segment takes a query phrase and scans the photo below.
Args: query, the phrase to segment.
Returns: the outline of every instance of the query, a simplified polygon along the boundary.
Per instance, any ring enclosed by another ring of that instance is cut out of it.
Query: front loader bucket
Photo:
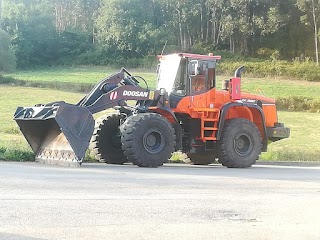
[[[69,104],[60,101],[58,104],[50,106],[31,107],[27,108],[22,107],[18,107],[15,113],[14,118],[32,149],[36,155],[35,160],[41,163],[76,167],[80,166],[90,142],[94,127],[94,120],[92,115],[85,107],[81,107]]]

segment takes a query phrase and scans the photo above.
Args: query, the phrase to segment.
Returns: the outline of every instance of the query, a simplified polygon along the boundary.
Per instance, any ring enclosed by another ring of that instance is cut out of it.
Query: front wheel
[[[155,113],[142,113],[129,117],[121,127],[121,135],[122,149],[124,150],[124,154],[132,163],[141,167],[156,167],[160,166],[169,159],[174,151],[175,143],[175,135],[174,130],[171,124],[167,119],[160,115]]]
[[[260,132],[257,127],[254,123],[246,119],[238,118],[240,119],[231,119],[226,121],[223,130],[221,137],[219,141],[219,148],[220,152],[219,161],[223,166],[230,168],[245,168],[250,167],[255,164],[261,152],[262,146],[262,141]]]

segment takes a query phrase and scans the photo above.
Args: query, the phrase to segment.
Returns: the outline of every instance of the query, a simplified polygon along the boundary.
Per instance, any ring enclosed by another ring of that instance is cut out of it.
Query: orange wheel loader
[[[244,168],[252,166],[263,151],[267,151],[268,143],[290,137],[290,129],[278,122],[275,101],[269,98],[241,92],[241,74],[243,67],[238,68],[235,72],[235,76],[228,80],[224,81],[222,90],[216,89],[216,67],[220,56],[180,53],[157,56],[160,62],[158,68],[158,78],[156,90],[149,89],[147,82],[141,77],[132,75],[124,68],[119,72],[102,80],[76,105],[69,104],[61,101],[47,104],[38,104],[33,107],[18,107],[14,115],[14,119],[17,123],[36,156],[36,161],[43,163],[70,166],[80,166],[91,139],[96,158],[110,164],[121,164],[129,162],[141,167],[157,167],[163,165],[170,157],[173,152],[179,150],[187,154],[193,164],[202,165],[210,164],[217,159],[223,166],[234,168]],[[116,114],[107,115],[95,123],[93,115],[109,108],[117,109]]]

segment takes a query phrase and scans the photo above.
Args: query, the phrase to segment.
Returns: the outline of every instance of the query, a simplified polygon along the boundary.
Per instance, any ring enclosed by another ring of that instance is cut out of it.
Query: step
[[[204,140],[216,140],[216,137],[203,137]]]
[[[219,120],[216,118],[202,118],[202,121],[205,122],[216,122]]]
[[[213,131],[218,130],[218,128],[212,127],[204,127],[201,129],[206,130],[212,130]]]

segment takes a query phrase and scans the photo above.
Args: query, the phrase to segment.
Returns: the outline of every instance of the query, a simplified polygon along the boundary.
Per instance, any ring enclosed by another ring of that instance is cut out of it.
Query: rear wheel
[[[101,162],[105,162],[109,164],[122,164],[128,161],[122,150],[121,145],[120,133],[119,130],[120,120],[121,116],[114,114],[108,116],[97,122],[92,141],[92,143],[96,159]]]
[[[169,159],[174,151],[175,143],[175,135],[174,130],[171,124],[167,119],[156,113],[142,113],[140,114],[129,117],[121,127],[121,135],[122,149],[124,150],[124,154],[132,163],[141,167],[156,167],[160,166]]]
[[[262,144],[261,135],[256,125],[252,122],[246,119],[239,118],[241,119],[231,119],[226,121],[224,127],[221,137],[219,141],[219,148],[220,152],[219,161],[223,166],[230,168],[243,168],[250,167],[254,164],[259,157],[262,148]]]

